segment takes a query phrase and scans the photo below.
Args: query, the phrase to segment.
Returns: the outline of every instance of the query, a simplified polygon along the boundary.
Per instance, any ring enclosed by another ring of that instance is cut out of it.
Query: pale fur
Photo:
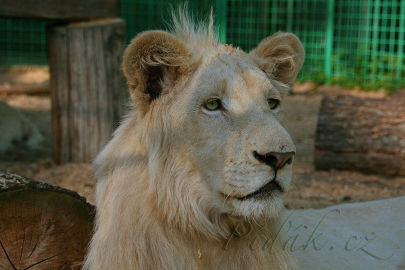
[[[40,149],[43,141],[43,137],[36,126],[30,121],[18,110],[10,106],[4,101],[0,101],[0,153],[4,153],[11,150],[14,146],[14,143],[23,143],[27,148],[32,149]]]
[[[282,92],[291,84],[302,65],[304,54],[300,41],[291,34],[287,34],[287,43],[283,40],[264,51],[268,45],[266,40],[255,50],[248,54],[237,48],[220,44],[213,34],[212,19],[208,25],[195,27],[181,11],[179,16],[175,18],[173,32],[152,31],[139,34],[124,53],[123,68],[135,106],[125,118],[109,143],[99,155],[94,164],[98,181],[96,197],[97,212],[95,233],[91,242],[84,269],[290,269],[293,264],[288,253],[281,249],[278,241],[274,241],[271,249],[248,247],[256,239],[264,244],[262,233],[274,237],[282,204],[282,193],[275,192],[266,198],[241,200],[239,198],[255,191],[268,182],[274,175],[273,169],[255,159],[251,152],[256,151],[262,153],[295,151],[295,147],[287,132],[278,121],[277,110],[269,110],[267,98],[282,98]],[[222,100],[228,112],[208,111],[202,105],[206,99],[218,95]],[[291,178],[292,164],[279,170],[277,180],[284,190],[288,190]],[[278,52],[280,46],[292,50],[290,57]],[[276,76],[284,67],[290,74],[287,79]],[[236,237],[235,229],[240,232],[252,231],[247,235]],[[283,58],[294,61],[288,65],[284,65]],[[290,42],[297,46],[291,49]]]

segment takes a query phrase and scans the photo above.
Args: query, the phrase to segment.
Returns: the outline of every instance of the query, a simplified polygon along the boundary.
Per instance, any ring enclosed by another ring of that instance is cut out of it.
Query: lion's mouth
[[[242,200],[244,200],[252,198],[264,198],[268,196],[271,193],[275,191],[283,192],[283,190],[282,188],[277,181],[276,181],[274,177],[273,179],[263,186],[257,190],[243,197],[237,199]]]

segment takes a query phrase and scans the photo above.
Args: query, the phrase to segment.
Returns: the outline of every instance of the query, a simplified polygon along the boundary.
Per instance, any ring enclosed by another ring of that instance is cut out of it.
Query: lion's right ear
[[[161,84],[164,79],[174,83],[181,74],[186,72],[191,57],[185,45],[172,35],[164,31],[148,31],[142,33],[135,37],[125,51],[123,58],[122,69],[128,84],[131,97],[138,107],[141,114],[145,114],[148,110],[150,103],[162,94],[162,86]]]

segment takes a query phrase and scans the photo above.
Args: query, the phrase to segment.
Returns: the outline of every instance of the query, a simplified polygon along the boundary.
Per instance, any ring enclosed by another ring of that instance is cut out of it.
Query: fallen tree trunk
[[[369,173],[392,175],[405,175],[405,90],[387,98],[381,99],[360,98],[349,96],[324,97],[320,109],[315,142],[315,165],[317,169],[338,169],[357,170]]]
[[[81,269],[84,258],[92,232],[94,213],[94,207],[87,203],[85,199],[80,197],[77,193],[43,183],[37,182],[17,175],[0,171],[0,269]]]
[[[23,86],[17,86],[13,87],[0,87],[0,95],[19,95],[23,94],[28,95],[47,95],[51,92],[50,91],[49,87],[41,86],[37,87]]]

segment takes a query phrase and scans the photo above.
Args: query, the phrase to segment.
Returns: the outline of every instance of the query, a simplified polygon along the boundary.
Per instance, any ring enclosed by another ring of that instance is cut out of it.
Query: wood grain
[[[118,17],[118,0],[71,0],[67,1],[63,0],[43,0],[39,1],[35,0],[0,0],[0,16],[16,17],[35,18],[57,19],[70,20],[76,20],[88,18],[114,17]]]
[[[55,27],[51,29],[48,35],[50,69],[51,75],[52,103],[53,128],[54,132],[54,160],[59,163],[72,162],[87,162],[91,161],[111,137],[113,131],[118,124],[128,98],[125,80],[120,71],[121,58],[125,47],[125,23],[119,19],[110,19]]]
[[[89,241],[91,237],[94,217],[94,208],[76,193],[61,188],[38,182],[10,173],[0,172],[0,269],[14,270],[19,269],[80,269],[82,265]]]
[[[337,169],[356,170],[369,173],[392,175],[405,175],[405,90],[390,97],[382,99],[361,98],[345,95],[324,98],[321,104],[315,142],[315,166],[319,169]]]

